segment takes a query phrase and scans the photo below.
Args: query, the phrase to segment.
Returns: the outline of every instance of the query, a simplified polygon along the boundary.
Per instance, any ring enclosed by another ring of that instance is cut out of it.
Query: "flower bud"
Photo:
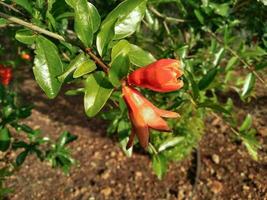
[[[147,148],[149,141],[149,128],[156,130],[168,132],[171,131],[166,121],[161,117],[176,118],[180,115],[178,113],[160,109],[156,107],[149,101],[138,92],[137,90],[126,85],[123,85],[122,89],[123,97],[125,101],[128,108],[128,112],[130,120],[132,124],[132,132],[130,136],[129,141],[126,148],[130,148],[133,144],[134,138],[136,134],[140,144],[143,148]]]
[[[177,90],[183,87],[183,81],[178,79],[179,78],[184,74],[180,68],[180,61],[172,59],[162,59],[155,62],[144,67],[138,69],[128,75],[127,80],[128,84],[153,90],[153,91],[162,92],[169,92]]]

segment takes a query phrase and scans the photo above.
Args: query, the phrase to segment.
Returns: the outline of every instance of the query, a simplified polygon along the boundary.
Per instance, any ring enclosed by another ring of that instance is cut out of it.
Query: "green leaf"
[[[229,115],[231,114],[230,112],[220,105],[209,100],[204,101],[206,102],[200,103],[198,105],[199,108],[205,107],[203,108],[210,108],[217,112],[222,113]]]
[[[100,25],[101,19],[99,14],[96,8],[90,3],[86,1],[88,0],[77,0],[73,5],[74,10],[75,14],[75,26],[74,24],[75,31],[78,37],[83,43],[86,47],[90,47],[92,45],[93,39],[93,33],[95,33],[98,29]]]
[[[77,136],[73,135],[67,131],[64,131],[57,140],[57,145],[60,147],[66,146],[65,145],[70,143],[76,140],[77,138]]]
[[[86,61],[89,60],[89,57],[83,53],[81,53],[75,57],[70,63],[64,73],[59,76],[58,79],[63,83],[66,78],[71,74]]]
[[[239,129],[240,132],[242,132],[246,131],[250,129],[252,125],[252,116],[249,114],[248,113],[245,119]]]
[[[32,14],[33,10],[32,5],[32,1],[26,0],[13,0],[13,2],[14,2],[22,7],[31,14]]]
[[[86,80],[85,88],[84,105],[86,113],[88,117],[92,117],[94,116],[102,109],[109,98],[113,90],[113,88],[109,81],[106,78],[103,72],[96,72],[94,73],[89,75],[87,79]]]
[[[9,23],[6,19],[2,18],[0,18],[0,25],[2,26],[3,25],[7,25]]]
[[[47,39],[42,36],[38,36],[36,40],[36,48],[35,52],[36,54],[34,62],[33,73],[34,71],[35,78],[40,87],[41,87],[49,98],[55,98],[60,90],[61,86],[61,85],[60,81],[56,78],[63,72],[63,65],[58,54],[58,52],[57,48],[51,41]]]
[[[114,39],[121,39],[126,37],[129,36],[135,32],[139,24],[143,18],[145,13],[146,7],[146,1],[144,1],[141,3],[134,9],[128,14],[124,14],[126,15],[122,17],[119,17],[115,25],[115,35]]]
[[[97,38],[97,49],[99,53],[100,56],[103,56],[106,52],[109,44],[113,39],[115,33],[114,29],[115,23],[115,21],[110,21],[101,26],[101,31],[98,33]]]
[[[112,84],[116,87],[120,85],[121,83],[121,79],[125,77],[128,73],[130,64],[128,56],[124,54],[120,54],[113,60],[111,64],[111,68],[109,72],[109,79]]]
[[[134,1],[130,0],[126,0],[121,3],[113,10],[110,12],[103,22],[101,26],[101,29],[97,37],[97,48],[100,55],[101,56],[105,54],[108,46],[110,42],[114,39],[121,39],[130,35],[135,32],[137,26],[143,18],[145,10],[145,6],[146,0],[136,0]]]
[[[17,156],[16,161],[17,166],[19,166],[23,164],[29,152],[30,151],[26,150],[22,152]]]
[[[144,50],[138,46],[131,44],[131,51],[129,53],[129,58],[131,63],[137,66],[145,66],[152,63],[156,61],[156,60],[153,55]]]
[[[214,68],[209,71],[208,72],[199,82],[198,84],[199,90],[203,90],[207,88],[212,82],[217,74],[218,70],[218,68],[216,67]]]
[[[226,66],[225,70],[228,71],[232,70],[234,65],[237,63],[238,59],[235,55],[234,57],[231,58],[228,62]]]
[[[73,78],[77,78],[89,73],[93,72],[97,68],[95,62],[89,59],[81,63],[75,71],[73,75]]]
[[[210,1],[209,5],[213,10],[214,8],[215,13],[224,17],[227,17],[229,14],[229,3],[224,3],[220,4],[216,3],[211,3]]]
[[[111,56],[112,60],[114,60],[118,55],[125,54],[125,55],[129,53],[131,49],[131,44],[126,40],[120,40],[117,44],[116,42],[116,46],[115,44],[112,49]]]
[[[16,33],[15,37],[18,41],[28,45],[30,45],[34,43],[36,38],[38,37],[30,30],[26,29],[20,29],[22,30],[18,30]]]
[[[153,57],[153,55],[139,47],[130,43],[126,40],[120,40],[112,49],[112,59],[113,59],[118,55],[122,53],[127,54],[128,54],[129,58],[131,63],[137,66],[145,66],[157,60]]]
[[[167,171],[167,161],[164,155],[160,154],[156,154],[158,155],[154,155],[152,159],[152,167],[158,178],[161,180],[166,173]]]
[[[260,57],[266,55],[267,55],[267,54],[266,50],[265,50],[258,46],[254,46],[256,47],[250,48],[245,50],[242,54],[243,57]]]
[[[192,92],[192,96],[195,101],[198,99],[199,95],[199,88],[194,78],[192,73],[187,70],[186,69],[187,76],[191,84]]]
[[[129,140],[130,128],[130,127],[129,123],[123,120],[121,120],[118,125],[118,129],[117,130],[120,143],[120,145],[124,153],[129,157],[132,155],[133,149],[133,148],[126,149],[127,144]]]
[[[241,95],[242,98],[245,98],[249,96],[254,87],[255,83],[255,75],[253,73],[249,73],[246,78],[244,83]]]
[[[65,1],[70,7],[74,8],[75,6],[75,1],[77,0],[65,0]]]
[[[9,130],[6,128],[2,128],[0,131],[0,151],[4,151],[3,152],[7,150],[8,150],[8,149],[10,145],[11,136]]]
[[[213,66],[216,67],[217,67],[217,66],[219,63],[222,57],[224,52],[224,48],[223,47],[221,48],[220,49],[215,55],[214,61],[213,62]]]
[[[249,153],[252,157],[254,160],[258,160],[258,152],[257,152],[260,147],[260,145],[256,138],[256,133],[255,129],[252,129],[250,130],[245,133],[241,134],[241,138]]]
[[[166,150],[168,148],[174,147],[175,146],[184,140],[184,137],[173,137],[169,139],[168,139],[160,145],[159,150],[158,148],[158,152],[160,152]]]
[[[200,11],[195,9],[194,12],[195,15],[201,24],[204,25],[205,21],[204,23],[204,18]]]

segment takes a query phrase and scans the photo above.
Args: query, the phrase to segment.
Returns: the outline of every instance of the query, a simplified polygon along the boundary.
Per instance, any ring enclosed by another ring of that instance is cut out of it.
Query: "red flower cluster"
[[[180,89],[183,85],[182,81],[177,79],[183,75],[181,70],[179,61],[171,59],[162,59],[142,68],[138,69],[127,76],[127,81],[123,83],[122,89],[123,97],[126,103],[128,110],[129,117],[131,121],[132,125],[132,131],[127,145],[127,149],[133,146],[134,138],[136,134],[140,144],[143,148],[147,148],[149,141],[149,128],[156,130],[168,132],[171,130],[166,122],[162,117],[167,118],[176,118],[180,115],[178,113],[164,110],[162,110],[156,107],[149,101],[139,92],[135,89],[131,87],[133,85],[149,89],[160,92],[168,92]]]
[[[9,85],[10,82],[12,77],[12,69],[7,67],[4,67],[6,66],[0,64],[0,75],[1,83],[6,86]]]

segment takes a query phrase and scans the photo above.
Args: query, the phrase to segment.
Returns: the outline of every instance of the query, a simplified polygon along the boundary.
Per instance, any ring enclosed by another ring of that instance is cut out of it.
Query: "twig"
[[[166,21],[172,22],[175,23],[183,23],[187,21],[188,20],[180,19],[176,18],[167,16],[161,13],[152,6],[149,6],[149,8],[153,14],[154,13],[157,17],[159,17],[165,20]]]
[[[108,65],[107,65],[99,58],[93,53],[91,48],[86,48],[85,50],[88,55],[101,67],[106,74],[108,73],[109,69]]]
[[[237,57],[240,61],[241,62],[246,66],[247,66],[249,70],[250,70],[252,74],[253,73],[260,82],[262,82],[265,87],[266,87],[266,83],[265,82],[253,68],[249,63],[242,58],[241,57],[239,54],[227,45],[225,45],[225,43],[212,32],[210,30],[206,30],[206,32],[220,43],[220,44],[225,46],[226,50],[227,50],[233,55]]]
[[[90,48],[85,48],[79,45],[75,44],[73,43],[75,42],[66,39],[62,36],[58,34],[54,33],[30,23],[15,17],[7,15],[7,14],[0,12],[0,17],[7,19],[9,21],[13,22],[13,23],[21,25],[39,33],[46,35],[52,38],[56,39],[60,41],[67,42],[73,45],[78,46],[85,52],[95,61],[97,65],[101,67],[105,73],[108,73],[109,67],[109,66],[104,63],[101,59],[94,54]]]
[[[196,171],[194,183],[192,190],[192,193],[189,199],[190,200],[192,200],[193,199],[196,192],[198,183],[199,181],[201,169],[201,156],[199,148],[199,145],[196,149]]]
[[[53,33],[37,26],[20,19],[6,14],[1,12],[0,13],[0,17],[7,19],[7,20],[17,24],[19,24],[32,30],[37,32],[48,36],[56,39],[62,41],[67,41],[62,36],[55,33]]]
[[[5,7],[18,13],[24,16],[25,16],[22,12],[15,8],[11,5],[5,3],[1,1],[0,0],[0,4]]]

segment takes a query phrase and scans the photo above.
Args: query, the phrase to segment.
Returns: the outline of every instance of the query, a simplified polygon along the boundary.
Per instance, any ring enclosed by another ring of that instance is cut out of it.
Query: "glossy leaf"
[[[131,63],[137,66],[145,66],[157,60],[153,57],[153,55],[139,47],[139,46],[131,44],[126,40],[122,40],[119,42],[113,47],[112,52],[112,57],[113,59],[118,55],[122,53],[127,54],[128,54],[129,58]]]
[[[6,128],[1,128],[0,131],[0,151],[4,151],[8,150],[8,149],[10,145],[11,136],[9,130]]]
[[[184,140],[184,137],[173,137],[167,140],[161,144],[158,150],[160,152],[165,150],[171,147],[174,147],[175,146]]]
[[[218,71],[218,68],[214,68],[212,69],[199,81],[198,86],[200,90],[204,90],[205,89],[211,84],[215,77]]]
[[[253,129],[250,130],[246,132],[241,135],[241,140],[242,138],[243,143],[246,147],[249,153],[252,157],[254,160],[258,160],[258,152],[257,152],[260,147],[260,145],[256,138],[256,131]]]
[[[156,155],[154,155],[152,159],[152,167],[154,171],[159,179],[162,179],[165,174],[167,170],[167,161],[164,155],[160,154]]]
[[[22,30],[18,30],[16,33],[15,37],[18,41],[28,45],[30,45],[34,43],[36,38],[38,37],[31,31],[27,29],[21,29]]]
[[[141,3],[127,15],[126,15],[123,17],[119,17],[115,25],[115,35],[114,39],[121,39],[126,37],[134,33],[136,30],[139,24],[143,18],[145,13],[146,7],[146,1],[144,1]]]
[[[66,131],[64,131],[57,140],[57,145],[60,147],[66,146],[65,145],[70,143],[76,140],[77,138],[77,136],[73,135],[70,133]]]
[[[242,98],[246,98],[248,95],[249,97],[249,95],[253,89],[255,84],[255,75],[253,73],[249,73],[246,78],[244,83],[241,95]]]
[[[232,70],[234,68],[234,64],[235,66],[238,60],[238,58],[234,56],[234,57],[231,58],[228,62],[225,69],[227,71]]]
[[[29,152],[30,151],[26,150],[22,152],[17,156],[16,161],[17,166],[19,166],[23,164]]]
[[[245,119],[239,129],[240,133],[241,132],[245,131],[251,128],[252,124],[252,116],[249,114],[248,113]]]
[[[56,46],[49,40],[41,36],[39,36],[36,40],[36,52],[35,50],[36,55],[35,57],[33,70],[35,77],[36,80],[39,85],[44,91],[49,98],[55,98],[60,90],[61,86],[61,85],[60,81],[56,78],[63,72],[63,65],[58,54],[58,51]]]
[[[63,81],[71,74],[87,60],[89,60],[89,58],[83,53],[81,53],[78,55],[71,61],[66,70],[63,74],[58,77],[58,78],[61,82],[65,82]]]
[[[86,113],[88,117],[92,117],[94,116],[102,109],[109,98],[113,90],[113,86],[111,84],[106,78],[103,72],[96,72],[88,76],[85,83],[85,88],[84,105]]]
[[[90,3],[86,1],[88,0],[78,0],[74,3],[73,7],[75,12],[75,26],[74,24],[75,31],[78,36],[79,39],[83,42],[86,47],[90,47],[92,45],[93,39],[93,33],[95,33],[98,29],[100,25],[100,16],[96,8]]]
[[[120,39],[128,36],[135,32],[136,29],[138,24],[144,16],[146,0],[136,0],[134,1],[130,0],[126,0],[121,3],[113,10],[110,12],[103,22],[101,26],[101,29],[97,37],[97,47],[98,51],[101,56],[105,54],[108,46],[110,42],[114,39]]]
[[[77,78],[89,73],[93,72],[97,68],[95,62],[89,59],[84,61],[77,67],[77,68],[74,73],[73,76],[73,78]]]
[[[97,38],[97,47],[98,53],[102,56],[106,53],[109,43],[112,41],[115,33],[114,29],[115,23],[117,21],[110,21],[101,26],[101,31],[98,33]]]
[[[111,68],[109,72],[109,79],[112,84],[116,87],[120,85],[121,83],[121,79],[125,77],[128,73],[130,64],[128,56],[125,54],[120,54],[113,60],[111,64]]]

